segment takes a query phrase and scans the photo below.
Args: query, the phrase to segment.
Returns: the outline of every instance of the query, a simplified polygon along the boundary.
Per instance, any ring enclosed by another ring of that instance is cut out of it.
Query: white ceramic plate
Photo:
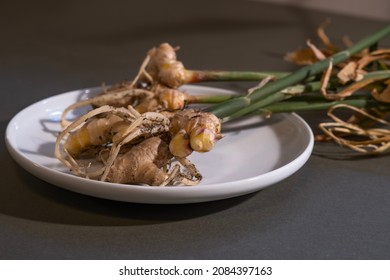
[[[62,112],[69,104],[97,93],[99,88],[91,88],[68,92],[48,98],[31,105],[20,112],[10,121],[6,131],[6,142],[9,152],[19,165],[36,176],[48,182],[69,190],[88,195],[107,199],[130,202],[171,204],[200,202],[216,200],[252,193],[283,180],[301,168],[310,156],[313,146],[313,135],[308,125],[297,114],[277,114],[266,120],[257,117],[235,122],[224,126],[224,138],[220,140],[211,152],[202,154],[194,153],[190,156],[190,160],[194,163],[201,172],[204,178],[200,184],[196,186],[157,187],[117,184],[90,180],[72,175],[53,155],[56,136],[60,129],[59,120]],[[191,93],[227,93],[227,91],[214,88],[195,86],[185,86],[185,90]],[[84,113],[78,110],[75,115]]]

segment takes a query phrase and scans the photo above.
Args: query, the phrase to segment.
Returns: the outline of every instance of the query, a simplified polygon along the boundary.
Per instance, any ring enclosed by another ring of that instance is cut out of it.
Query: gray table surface
[[[70,90],[118,82],[133,78],[147,49],[162,42],[180,46],[179,58],[191,69],[257,70],[288,71],[296,68],[283,60],[284,53],[303,45],[307,38],[316,39],[315,30],[327,17],[333,21],[327,32],[338,44],[345,34],[355,41],[384,26],[384,22],[259,3],[255,1],[222,0],[174,1],[68,1],[16,1],[2,5],[0,12],[0,90],[2,98],[0,114],[1,135],[0,155],[1,184],[0,192],[0,259],[386,259],[390,258],[390,190],[389,157],[368,158],[355,160],[338,160],[312,155],[302,169],[282,182],[253,194],[221,201],[184,205],[149,205],[118,202],[90,197],[64,190],[34,177],[16,164],[5,149],[4,136],[7,124],[17,112],[36,101]],[[324,114],[304,113],[304,118],[314,127],[318,120],[325,119]],[[218,86],[235,89],[244,88],[243,84],[228,82]]]

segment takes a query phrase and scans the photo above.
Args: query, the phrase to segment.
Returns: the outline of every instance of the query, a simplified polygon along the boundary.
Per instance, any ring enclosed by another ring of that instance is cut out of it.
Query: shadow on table
[[[250,199],[252,195],[248,195],[219,201],[199,203],[170,205],[146,204],[131,203],[107,200],[84,195],[65,190],[45,182],[30,174],[14,163],[11,163],[13,176],[18,176],[17,185],[7,184],[2,187],[0,191],[0,213],[24,219],[35,220],[52,223],[85,225],[98,226],[102,225],[113,226],[119,226],[140,225],[164,223],[195,218],[200,216],[209,215],[233,207]]]

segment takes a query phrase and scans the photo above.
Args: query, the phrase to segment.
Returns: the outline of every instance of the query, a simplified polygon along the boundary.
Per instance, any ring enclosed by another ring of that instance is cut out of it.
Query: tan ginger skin
[[[90,104],[96,107],[99,107],[105,105],[109,105],[115,107],[123,107],[132,106],[141,114],[146,112],[173,111],[183,109],[187,103],[189,103],[194,99],[190,95],[178,89],[168,87],[164,85],[157,83],[148,89],[131,88],[125,83],[113,86],[113,87],[107,89],[95,97],[90,99]],[[79,104],[83,105],[85,104],[81,103]]]
[[[64,144],[64,148],[66,149],[69,154],[76,158],[79,157],[82,152],[88,149],[93,146],[99,146],[111,141],[115,130],[119,130],[123,125],[123,119],[116,115],[111,114],[104,117],[97,118],[93,118],[86,122],[82,127],[77,130],[70,133]]]
[[[158,47],[152,48],[148,53],[151,59],[146,69],[152,78],[167,86],[171,88],[176,88],[182,85],[186,79],[186,71],[182,62],[177,60],[176,51],[177,50],[167,43],[163,43]]]
[[[206,112],[200,112],[193,109],[188,109],[175,113],[171,120],[169,131],[172,139],[170,147],[171,151],[175,156],[184,157],[189,155],[194,150],[200,152],[205,152],[211,150],[215,142],[222,138],[220,122],[214,115]],[[64,144],[64,148],[74,157],[76,158],[84,151],[94,146],[99,146],[111,142],[113,137],[125,129],[128,124],[121,117],[111,114],[103,117],[93,118],[88,121],[80,128],[70,133]],[[182,137],[184,139],[176,142],[175,136]],[[207,139],[204,138],[206,134]],[[183,148],[185,151],[183,154]]]
[[[168,175],[163,169],[173,157],[168,148],[168,144],[158,137],[152,137],[145,140],[133,147],[126,153],[118,156],[111,167],[107,177],[107,181],[112,182],[119,183],[136,184],[141,183],[156,186],[161,185],[167,179]]]
[[[157,185],[165,185],[175,179],[185,184],[195,184],[200,181],[201,175],[186,157],[194,151],[201,152],[210,151],[218,140],[222,138],[220,120],[213,114],[192,109],[183,109],[187,103],[191,102],[191,96],[177,89],[187,78],[188,74],[181,62],[177,61],[175,49],[166,43],[162,43],[159,47],[151,49],[135,81],[118,85],[105,90],[99,95],[87,100],[83,100],[70,106],[64,111],[61,122],[64,128],[67,124],[65,117],[70,110],[90,104],[98,108],[106,106],[113,108],[108,110],[104,107],[104,115],[92,116],[81,126],[73,131],[69,130],[63,146],[66,152],[63,156],[59,151],[58,146],[56,156],[77,173],[89,177],[88,169],[79,166],[75,160],[83,154],[90,155],[102,149],[106,151],[113,147],[115,152],[110,154],[106,164],[105,158],[100,158],[105,165],[104,170],[93,173],[90,177],[98,176],[100,180],[118,183]],[[180,172],[177,168],[169,172],[170,161],[174,158],[191,173],[192,178]],[[134,119],[124,118],[113,112],[129,109]],[[154,112],[167,121],[166,125],[149,116],[147,112]],[[67,135],[62,132],[61,137]],[[67,156],[74,157],[68,160]],[[133,122],[138,124],[132,126]]]
[[[145,59],[145,63],[141,68],[139,74],[134,81],[119,83],[108,88],[104,87],[102,92],[96,96],[85,100],[81,100],[67,107],[62,114],[62,125],[66,126],[67,121],[65,121],[68,112],[82,106],[91,105],[96,108],[107,105],[118,108],[131,106],[140,113],[151,112],[175,111],[184,109],[186,105],[191,103],[196,102],[197,98],[186,93],[177,88],[183,84],[187,79],[189,75],[181,62],[176,60],[176,50],[167,43],[163,43],[158,47],[152,48],[148,53],[148,59]]]
[[[220,120],[214,115],[210,113],[198,111],[193,109],[188,109],[176,113],[172,119],[170,125],[170,131],[172,138],[170,145],[171,152],[176,156],[188,156],[193,150],[199,152],[206,152],[211,150],[216,142],[222,138]],[[175,143],[176,137],[178,137],[183,146],[181,147]]]
[[[212,114],[191,109],[187,109],[173,114],[170,118],[170,125],[159,132],[159,136],[155,136],[151,127],[140,127],[137,129],[150,131],[150,136],[147,132],[143,137],[145,137],[141,142],[135,138],[136,142],[132,143],[114,158],[112,164],[108,166],[107,175],[103,180],[107,180],[111,182],[120,183],[159,185],[166,183],[169,176],[168,169],[170,162],[174,157],[182,163],[187,164],[186,168],[192,168],[185,158],[194,151],[203,152],[209,151],[222,136],[220,133],[221,126],[219,120]],[[103,148],[112,143],[119,143],[118,139],[124,137],[123,132],[124,134],[131,122],[120,117],[114,114],[106,113],[101,117],[92,117],[79,128],[69,133],[63,146],[70,156],[76,159],[81,156],[83,152],[94,151],[98,148]],[[197,170],[192,173],[199,177]]]

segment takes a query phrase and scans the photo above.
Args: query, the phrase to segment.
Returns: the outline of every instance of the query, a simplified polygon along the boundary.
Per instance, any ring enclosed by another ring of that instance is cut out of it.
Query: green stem
[[[268,105],[282,101],[304,93],[313,92],[319,90],[321,86],[321,82],[313,82],[303,85],[299,85],[293,86],[286,88],[281,91],[275,93],[251,105],[252,108],[251,111],[248,111],[247,114],[251,113],[253,111],[259,110],[259,109]],[[223,123],[232,120],[241,116],[242,115],[232,112],[231,114],[221,119]],[[256,105],[256,109],[252,109],[254,108],[254,104]],[[249,99],[247,102],[249,103]]]
[[[200,104],[205,103],[212,104],[216,103],[220,103],[233,98],[237,96],[238,95],[227,94],[224,94],[220,95],[192,95],[188,96],[188,103],[192,104],[194,103],[198,103]]]
[[[385,69],[387,70],[374,71],[368,72],[364,74],[364,78],[380,78],[385,79],[390,78],[390,70],[389,70]]]
[[[283,90],[285,88],[303,81],[315,75],[317,75],[326,69],[332,61],[334,64],[338,64],[348,59],[352,56],[370,46],[377,43],[381,39],[390,34],[390,25],[387,26],[373,34],[365,38],[343,51],[341,51],[325,59],[314,64],[303,67],[295,72],[267,84],[263,87],[254,91],[251,95],[247,97],[246,103],[250,105],[243,107],[237,112],[232,111],[228,108],[236,103],[236,98],[231,99],[214,106],[208,110],[212,112],[218,117],[223,118],[229,116],[234,112],[235,117],[242,116],[258,109],[258,107],[255,103],[260,100],[264,99],[276,92]]]
[[[257,113],[261,112],[266,113],[296,112],[323,110],[327,110],[336,105],[341,104],[350,105],[359,108],[366,108],[375,107],[377,108],[381,106],[385,107],[389,107],[389,105],[380,103],[374,100],[362,99],[351,99],[349,100],[344,100],[328,102],[324,101],[320,102],[296,101],[291,101],[276,103],[270,105],[265,107],[258,110]]]
[[[186,70],[186,76],[185,83],[194,83],[210,81],[259,81],[265,78],[269,77],[280,78],[285,76],[290,73],[284,72],[266,72],[244,71],[210,71],[190,70]]]

